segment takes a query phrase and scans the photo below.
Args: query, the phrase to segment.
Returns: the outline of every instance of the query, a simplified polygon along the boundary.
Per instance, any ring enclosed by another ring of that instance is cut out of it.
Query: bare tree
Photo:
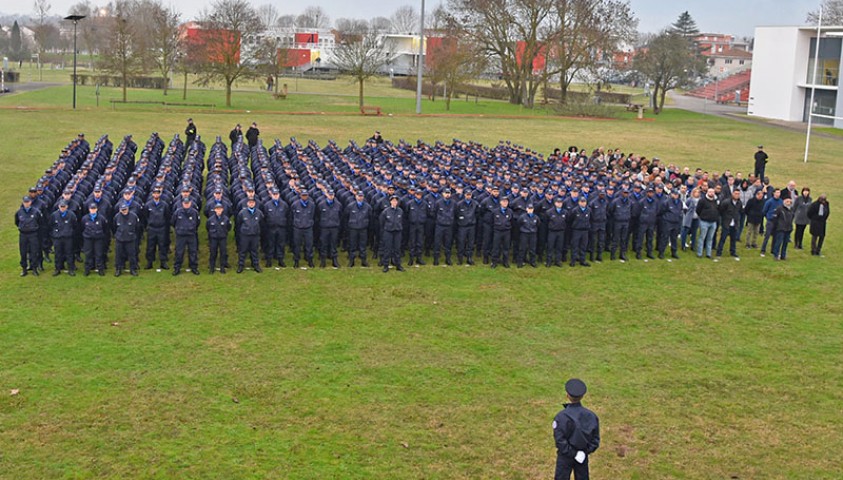
[[[276,21],[276,26],[283,28],[294,28],[296,25],[296,21],[297,17],[294,15],[280,15]]]
[[[554,0],[450,0],[453,13],[449,20],[449,28],[460,31],[462,36],[467,36],[470,40],[483,48],[484,54],[495,59],[499,64],[501,75],[509,94],[510,103],[532,107],[537,89],[542,84],[540,72],[534,72],[534,63],[537,57],[545,51],[552,32],[546,28],[554,6]]]
[[[451,101],[457,89],[463,84],[479,75],[485,67],[486,59],[482,53],[482,48],[470,43],[468,39],[459,40],[451,35],[446,35],[440,43],[428,49],[428,57],[427,70],[432,83],[435,96],[436,83],[443,83],[445,91],[446,110],[450,110]]]
[[[838,25],[843,24],[843,0],[823,0],[822,5],[823,25]],[[816,25],[818,23],[819,15],[819,9],[810,12],[807,14],[806,21],[810,24]]]
[[[127,0],[118,0],[112,4],[113,9],[106,25],[108,41],[100,56],[101,66],[103,70],[120,76],[122,85],[122,98],[125,103],[127,99],[127,86],[130,78],[142,69],[143,57],[143,52],[137,43],[140,36],[134,22],[130,21],[132,17],[132,4]]]
[[[204,14],[200,24],[202,28],[202,39],[197,52],[196,60],[201,63],[199,82],[204,85],[214,81],[223,81],[226,89],[226,106],[230,108],[232,87],[235,81],[242,78],[254,78],[257,72],[250,66],[248,58],[241,58],[241,39],[255,37],[262,29],[261,22],[256,12],[246,0],[218,0],[212,4],[212,10]],[[242,53],[247,54],[245,48]]]
[[[555,11],[551,24],[552,52],[548,60],[548,75],[559,76],[561,94],[560,103],[565,104],[569,87],[579,73],[586,72],[594,74],[602,63],[599,55],[613,52],[620,43],[633,40],[636,35],[637,20],[633,16],[628,0],[557,0]]]
[[[34,11],[37,23],[33,29],[36,49],[38,56],[39,79],[43,81],[43,57],[50,32],[49,31],[50,24],[48,22],[48,18],[51,7],[47,0],[35,0],[34,5]]]
[[[635,58],[635,67],[655,84],[651,98],[654,112],[658,114],[663,109],[666,93],[671,90],[686,85],[695,74],[705,68],[705,61],[691,46],[690,39],[671,31],[664,31],[650,42],[646,51]]]
[[[100,41],[104,28],[98,28],[104,19],[99,16],[98,9],[87,0],[83,0],[75,4],[70,8],[69,13],[79,15],[84,15],[86,19],[78,24],[78,34],[84,49],[88,52],[90,65],[92,69],[95,67],[94,58],[102,42]]]
[[[303,28],[329,28],[331,24],[330,19],[327,13],[322,7],[314,6],[310,6],[305,9],[303,13],[298,16],[296,20],[296,26]]]
[[[180,13],[173,9],[164,7],[159,0],[154,0],[153,5],[151,30],[152,59],[163,79],[163,95],[167,95],[171,74],[175,69],[175,65],[181,48]]]
[[[389,33],[391,30],[391,20],[385,17],[381,16],[373,17],[369,23],[369,24],[372,29],[379,33]]]
[[[277,9],[274,5],[268,3],[260,6],[256,10],[257,14],[263,26],[267,28],[275,25],[279,18],[279,13]]]
[[[255,54],[256,60],[261,70],[269,76],[273,78],[274,91],[277,95],[279,88],[279,83],[278,78],[287,62],[289,51],[278,37],[272,35],[262,38]]]
[[[433,10],[426,18],[425,23],[426,30],[438,31],[446,29],[448,25],[450,14],[441,2]]]
[[[390,18],[392,33],[405,34],[411,34],[418,33],[419,25],[419,16],[414,7],[409,5],[405,5],[397,8]]]
[[[361,35],[367,31],[369,27],[369,23],[365,20],[348,18],[338,18],[335,22],[335,29],[339,34],[344,36],[355,35]]]
[[[375,31],[369,30],[358,34],[342,35],[334,52],[334,62],[339,70],[350,75],[359,83],[359,105],[361,109],[364,105],[364,84],[366,80],[377,74],[380,69],[392,56],[392,45],[382,42]]]

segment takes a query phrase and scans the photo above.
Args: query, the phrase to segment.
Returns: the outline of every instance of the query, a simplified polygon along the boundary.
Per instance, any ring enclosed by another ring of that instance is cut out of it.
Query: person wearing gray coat
[[[696,212],[696,208],[699,201],[700,194],[700,190],[696,187],[684,201],[684,212],[680,236],[680,243],[683,251],[690,247],[693,252],[696,246],[697,232],[699,228],[699,217]],[[690,235],[690,244],[686,241]]]
[[[808,210],[813,202],[813,201],[810,195],[810,188],[806,187],[803,187],[801,194],[793,203],[795,229],[794,242],[794,248],[801,250],[803,247],[803,239],[806,228],[810,222],[808,215]]]

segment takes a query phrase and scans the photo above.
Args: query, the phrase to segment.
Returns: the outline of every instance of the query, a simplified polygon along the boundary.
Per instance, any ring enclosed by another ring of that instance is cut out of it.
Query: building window
[[[728,65],[732,64],[732,59],[725,59],[724,63]]]
[[[744,60],[740,60],[739,63],[739,65],[744,65],[745,63],[745,61]]]

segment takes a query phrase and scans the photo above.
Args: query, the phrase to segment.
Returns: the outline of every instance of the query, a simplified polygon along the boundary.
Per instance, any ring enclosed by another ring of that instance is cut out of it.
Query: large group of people
[[[293,268],[314,268],[318,257],[319,267],[368,267],[371,258],[385,271],[430,263],[441,266],[487,264],[491,267],[587,266],[605,259],[626,262],[633,253],[636,259],[679,259],[682,250],[717,261],[728,247],[728,255],[740,259],[739,244],[786,261],[792,233],[795,248],[802,249],[806,229],[811,234],[811,254],[821,256],[830,206],[824,194],[814,200],[808,187],[797,188],[795,181],[776,189],[764,175],[693,170],[637,154],[599,148],[589,151],[574,146],[545,155],[507,141],[491,146],[454,139],[451,143],[389,142],[378,132],[361,145],[351,140],[344,149],[331,140],[321,149],[313,140],[303,145],[294,138],[286,145],[277,139],[268,149],[261,143],[256,123],[245,136],[238,126],[229,134],[230,146],[219,137],[207,148],[191,119],[185,131],[186,142],[177,135],[167,144],[154,132],[140,148],[129,135],[115,148],[106,135],[90,145],[82,134],[75,138],[23,199],[14,219],[20,233],[21,275],[38,274],[52,261],[55,275],[75,275],[78,263],[86,274],[105,274],[113,248],[114,275],[138,275],[144,250],[145,269],[169,269],[172,249],[172,275],[180,275],[187,254],[187,270],[198,276],[200,236],[207,239],[209,273],[225,273],[230,266],[228,240],[232,233],[238,274],[249,264],[256,273],[267,267],[286,268],[290,249]],[[768,159],[756,153],[756,169]]]

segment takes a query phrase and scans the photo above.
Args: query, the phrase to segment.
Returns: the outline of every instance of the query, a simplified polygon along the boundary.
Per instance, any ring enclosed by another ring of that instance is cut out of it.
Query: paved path
[[[27,82],[23,83],[5,83],[6,88],[10,90],[9,94],[43,89],[63,85],[62,83],[31,82]]]

